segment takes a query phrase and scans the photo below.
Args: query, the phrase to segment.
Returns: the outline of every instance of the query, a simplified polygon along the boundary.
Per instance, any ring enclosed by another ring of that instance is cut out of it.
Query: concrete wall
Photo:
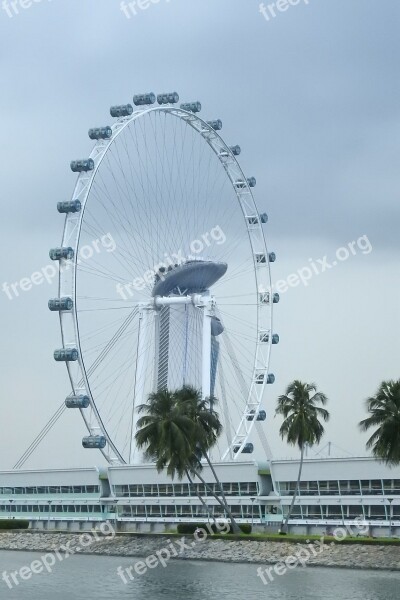
[[[140,466],[121,466],[111,467],[108,469],[110,486],[132,484],[171,484],[171,480],[165,472],[159,473],[156,472],[154,465],[144,465]],[[259,480],[257,464],[253,461],[249,462],[214,463],[214,467],[221,482],[244,482],[256,482]],[[208,466],[204,465],[202,476],[207,482],[214,482],[215,480]],[[182,483],[189,483],[184,477]],[[180,483],[176,481],[173,483]]]
[[[5,472],[0,472],[0,487],[19,487],[42,486],[67,486],[74,485],[78,486],[85,485],[99,485],[99,474],[96,468],[47,470],[17,470]]]
[[[302,476],[302,481],[346,480],[375,479],[379,480],[384,479],[400,479],[400,466],[391,468],[380,462],[372,458],[366,457],[342,459],[335,458],[319,459],[305,459],[304,462]],[[275,481],[297,481],[299,466],[299,460],[272,460],[271,467]]]

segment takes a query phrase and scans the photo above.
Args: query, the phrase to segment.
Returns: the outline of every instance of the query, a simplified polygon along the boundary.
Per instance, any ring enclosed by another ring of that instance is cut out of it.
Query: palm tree
[[[176,391],[175,395],[178,405],[182,406],[183,412],[189,414],[191,418],[196,425],[198,434],[197,451],[194,456],[197,464],[197,470],[202,469],[201,458],[204,457],[216,481],[224,507],[231,520],[232,526],[232,530],[236,533],[240,532],[240,529],[232,515],[228,505],[222,485],[218,477],[209,455],[209,451],[216,443],[222,431],[222,425],[219,419],[219,415],[215,412],[214,408],[218,401],[215,397],[211,397],[204,399],[199,391],[195,388],[191,386],[186,386]]]
[[[139,407],[139,411],[148,413],[137,422],[140,428],[135,436],[139,448],[146,447],[145,458],[156,461],[156,468],[160,472],[167,466],[167,472],[173,479],[177,474],[179,479],[186,475],[190,483],[194,487],[192,479],[187,467],[187,456],[191,457],[192,451],[191,444],[188,443],[188,433],[192,434],[194,427],[192,422],[186,417],[177,411],[174,394],[165,389],[149,396],[148,403]],[[201,496],[197,494],[209,515],[210,510]]]
[[[395,381],[391,380],[382,382],[375,396],[371,397],[366,400],[366,405],[370,416],[360,422],[360,429],[365,432],[371,428],[376,426],[376,429],[366,444],[366,448],[372,450],[374,456],[390,465],[396,465],[400,464],[400,380]]]
[[[301,452],[299,469],[297,481],[291,504],[288,512],[281,528],[281,533],[287,533],[288,527],[288,522],[292,513],[295,502],[299,492],[304,456],[306,445],[312,445],[319,443],[324,433],[324,428],[319,419],[321,419],[326,422],[329,418],[329,412],[317,404],[325,405],[328,399],[322,392],[318,392],[315,384],[302,383],[298,379],[288,385],[285,395],[279,396],[276,409],[275,414],[283,416],[284,420],[279,431],[282,439],[286,438],[286,441],[293,446],[298,446]]]
[[[210,449],[216,442],[222,430],[218,415],[211,407],[216,403],[216,399],[209,399],[203,400],[199,392],[192,387],[185,387],[174,392],[167,390],[163,390],[150,394],[147,403],[138,407],[139,412],[145,413],[138,421],[138,430],[135,436],[136,442],[139,448],[145,448],[144,458],[154,461],[159,472],[166,468],[168,475],[173,479],[176,475],[180,480],[186,475],[190,483],[193,484],[191,477],[196,476],[203,484],[208,491],[218,502],[230,518],[233,532],[240,532],[240,529],[234,520],[211,462],[208,453]],[[201,460],[202,455],[206,458],[221,490],[222,499],[211,489],[202,477],[200,472],[203,467]],[[202,505],[207,505],[198,493]]]
[[[173,479],[176,474],[180,480],[185,475],[189,458],[192,454],[192,444],[190,440],[195,431],[195,426],[192,420],[180,410],[176,405],[174,393],[167,390],[163,390],[149,395],[147,403],[138,407],[138,411],[145,414],[138,421],[138,430],[135,437],[138,448],[145,448],[144,455],[146,459],[155,461],[158,473],[167,467],[167,474]]]

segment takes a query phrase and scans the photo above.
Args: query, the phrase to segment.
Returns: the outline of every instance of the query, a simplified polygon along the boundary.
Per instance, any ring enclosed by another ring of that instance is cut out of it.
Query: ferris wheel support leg
[[[131,438],[130,459],[130,464],[143,464],[143,454],[136,448],[135,436],[137,428],[137,423],[139,418],[138,411],[138,407],[145,402],[145,397],[146,369],[147,363],[148,345],[147,341],[149,309],[144,307],[140,312],[139,319],[138,344],[137,349],[137,358],[135,382],[132,418]]]
[[[203,399],[210,396],[211,384],[211,321],[212,315],[210,303],[206,303],[203,309],[203,329],[202,352],[202,395]]]

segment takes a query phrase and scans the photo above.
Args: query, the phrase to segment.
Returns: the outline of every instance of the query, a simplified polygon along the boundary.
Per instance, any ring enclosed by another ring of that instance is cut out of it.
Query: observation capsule
[[[74,256],[74,251],[72,247],[56,247],[58,248],[54,248],[49,251],[49,256],[51,260],[59,260],[63,259],[68,260],[72,260]]]
[[[264,410],[260,410],[257,415],[256,420],[259,421],[265,421],[266,419],[266,411]],[[254,419],[255,414],[255,410],[252,410],[250,414],[247,416],[247,420],[249,421],[253,421]]]
[[[196,101],[198,102],[185,103],[181,104],[180,107],[183,110],[190,112],[196,113],[200,112],[202,107],[200,102]]]
[[[54,298],[49,300],[48,303],[48,307],[50,311],[55,312],[68,311],[72,310],[73,306],[73,302],[72,298],[68,297],[64,297],[62,298]]]
[[[251,443],[246,443],[240,453],[249,454],[253,453],[254,449],[254,445]],[[237,445],[236,447],[235,445],[233,449],[235,454],[236,453],[240,450],[240,445]]]
[[[94,168],[94,161],[90,158],[88,159],[82,159],[71,161],[70,166],[72,171],[75,172],[85,172],[92,171]]]
[[[105,437],[103,436],[87,436],[82,439],[82,446],[87,449],[101,449],[105,448],[107,442]]]
[[[143,94],[135,95],[133,98],[133,103],[137,106],[151,105],[155,103],[156,99],[156,97],[154,93],[146,93],[148,94]]]
[[[222,121],[219,119],[211,121],[207,121],[207,123],[210,127],[216,131],[222,130]]]
[[[110,115],[113,117],[117,118],[129,116],[133,113],[133,108],[131,104],[127,104],[125,105],[120,105],[112,106],[110,109]]]
[[[68,201],[58,202],[57,205],[57,209],[59,213],[65,214],[72,213],[76,213],[80,211],[81,209],[81,202],[78,200],[74,200],[72,201]]]
[[[159,105],[172,104],[177,104],[179,101],[179,95],[176,91],[172,93],[167,93],[159,94],[157,97],[157,101]]]
[[[267,262],[265,253],[256,253],[255,255],[256,263],[259,264],[266,264],[266,262]]]
[[[75,348],[61,348],[63,349],[58,349],[54,351],[54,357],[55,361],[60,362],[72,362],[77,361],[79,357],[79,353],[77,349]]]
[[[259,341],[262,343],[268,343],[270,340],[270,335],[268,331],[261,331],[259,335]],[[278,334],[273,334],[271,340],[273,345],[275,345],[279,343],[280,339]]]
[[[231,151],[233,155],[238,156],[241,154],[241,147],[239,145],[235,145],[230,147],[230,151]]]
[[[70,396],[66,398],[65,402],[65,406],[68,408],[79,409],[83,409],[88,408],[90,404],[90,400],[88,396],[84,395],[77,395],[75,396]]]
[[[236,187],[240,188],[244,188],[247,186],[251,188],[255,187],[256,185],[256,179],[253,177],[249,177],[251,178],[247,178],[246,181],[241,180],[237,180],[235,183]]]
[[[97,128],[93,128],[89,129],[88,134],[90,139],[94,140],[105,139],[110,139],[112,136],[112,131],[111,127],[107,126],[105,127]]]

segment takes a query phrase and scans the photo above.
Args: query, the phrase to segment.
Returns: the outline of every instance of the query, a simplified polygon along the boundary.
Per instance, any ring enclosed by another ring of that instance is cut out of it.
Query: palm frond
[[[319,420],[328,421],[330,416],[329,412],[324,408],[318,405],[324,406],[328,401],[327,396],[321,392],[317,392],[317,387],[315,383],[306,384],[298,380],[295,380],[287,386],[286,393],[278,397],[275,415],[281,415],[284,419],[281,426],[279,432],[282,439],[286,439],[290,445],[297,445],[301,450],[306,443],[312,445],[317,443],[321,440],[324,433],[324,428]]]

